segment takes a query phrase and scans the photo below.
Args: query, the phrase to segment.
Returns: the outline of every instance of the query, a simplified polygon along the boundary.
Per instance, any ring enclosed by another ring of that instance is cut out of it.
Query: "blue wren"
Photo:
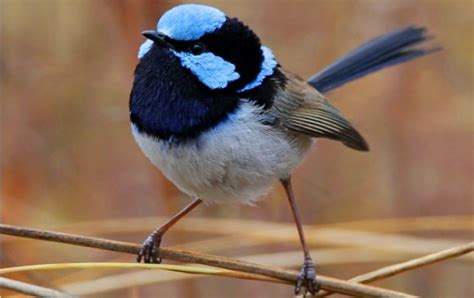
[[[315,75],[306,81],[281,66],[269,48],[262,45],[258,36],[238,19],[228,17],[218,9],[202,5],[187,4],[177,6],[168,11],[159,19],[156,31],[144,31],[143,35],[148,39],[140,46],[129,105],[133,136],[143,152],[155,166],[182,191],[194,199],[191,203],[170,220],[147,237],[138,256],[138,261],[159,262],[159,248],[163,234],[175,223],[203,201],[252,203],[267,193],[276,181],[280,181],[285,188],[296,223],[304,253],[303,266],[295,287],[296,294],[304,287],[311,293],[319,291],[314,265],[305,242],[301,221],[291,186],[290,175],[302,160],[316,138],[327,138],[338,141],[355,150],[365,151],[369,149],[365,140],[353,126],[322,94],[343,84],[377,70],[422,56],[433,50],[412,47],[427,39],[425,29],[416,27],[403,28],[370,41]]]

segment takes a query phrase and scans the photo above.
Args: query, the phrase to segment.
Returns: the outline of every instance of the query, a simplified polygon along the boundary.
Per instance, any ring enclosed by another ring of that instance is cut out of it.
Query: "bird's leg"
[[[312,261],[305,239],[299,211],[296,204],[291,184],[291,180],[289,176],[287,179],[282,179],[281,182],[286,192],[292,211],[293,216],[296,224],[304,254],[304,262],[300,273],[299,273],[297,281],[295,287],[295,293],[297,296],[300,292],[303,285],[306,289],[306,292],[309,292],[314,295],[318,292],[320,287],[316,280],[316,273],[313,261]]]
[[[143,259],[145,263],[161,263],[161,258],[158,257],[158,252],[161,242],[162,237],[166,231],[187,214],[201,203],[202,203],[202,199],[194,199],[192,202],[175,215],[167,222],[163,225],[157,229],[148,236],[143,243],[142,247],[139,252],[137,258],[137,262],[139,262]]]

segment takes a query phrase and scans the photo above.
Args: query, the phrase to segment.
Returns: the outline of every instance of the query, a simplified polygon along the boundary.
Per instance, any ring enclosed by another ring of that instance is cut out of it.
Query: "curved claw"
[[[155,231],[147,237],[142,246],[137,256],[137,262],[142,262],[142,258],[145,263],[161,263],[162,259],[158,257],[158,253],[161,242],[162,234],[158,233]]]
[[[305,287],[305,294],[309,292],[314,295],[320,290],[320,286],[316,280],[316,273],[314,265],[312,259],[309,257],[305,257],[305,259],[301,270],[298,276],[295,286],[295,295],[299,295],[303,286]]]

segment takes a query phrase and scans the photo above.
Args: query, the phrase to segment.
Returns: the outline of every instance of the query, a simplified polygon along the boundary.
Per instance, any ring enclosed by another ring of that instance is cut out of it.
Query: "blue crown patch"
[[[164,34],[173,39],[186,41],[187,40],[196,40],[198,39],[207,33],[212,32],[220,28],[226,22],[226,17],[224,13],[215,8],[203,5],[193,4],[185,4],[174,7],[163,14],[157,25],[157,31]]]

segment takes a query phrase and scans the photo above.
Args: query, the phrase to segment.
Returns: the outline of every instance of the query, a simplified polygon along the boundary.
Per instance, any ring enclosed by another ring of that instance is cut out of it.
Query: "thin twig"
[[[434,253],[414,259],[404,262],[392,265],[364,274],[355,277],[349,280],[349,282],[364,283],[369,283],[404,272],[445,260],[467,254],[474,251],[474,241],[466,244]],[[329,296],[332,292],[320,292],[317,297],[322,297]]]
[[[355,277],[349,280],[353,282],[366,283],[378,280],[398,274],[407,271],[438,262],[466,254],[474,251],[474,242],[470,242],[470,243],[441,251],[418,258],[414,259],[401,263],[382,268],[378,270]]]
[[[234,278],[255,280],[268,281],[272,282],[290,284],[289,282],[260,275],[243,272],[211,267],[204,267],[181,265],[158,264],[136,263],[104,262],[86,262],[82,263],[62,263],[44,264],[20,266],[0,269],[0,275],[10,273],[40,271],[49,271],[71,269],[155,269],[192,274],[209,275],[232,277]]]
[[[159,254],[161,258],[190,263],[197,263],[232,270],[262,275],[280,280],[295,283],[297,276],[297,272],[292,270],[286,270],[273,267],[245,262],[233,259],[186,251],[161,248]],[[5,234],[23,237],[64,243],[113,251],[133,254],[137,254],[141,246],[137,244],[76,235],[28,228],[24,228],[10,225],[0,224],[0,233]],[[357,284],[319,275],[318,280],[322,289],[354,296],[381,297],[412,297],[409,295],[394,291],[363,285]]]
[[[64,292],[59,291],[23,282],[5,278],[0,277],[0,288],[4,288],[12,290],[21,293],[34,296],[41,297],[72,297],[72,296]]]
[[[340,224],[309,226],[304,227],[308,244],[320,246],[330,245],[348,247],[359,247],[375,251],[395,253],[401,255],[416,257],[463,244],[461,241],[449,239],[431,239],[421,238],[410,235],[384,234],[374,231],[375,228],[364,230],[360,230],[367,226],[383,227],[383,221],[379,220],[367,221],[362,225],[348,223],[345,227]],[[230,246],[248,246],[247,241],[253,240],[260,245],[280,242],[284,243],[291,242],[297,243],[298,237],[294,230],[294,226],[290,224],[247,220],[208,218],[191,217],[185,218],[173,229],[174,233],[181,232],[223,235],[237,238],[220,245],[220,249],[225,249]],[[57,229],[73,233],[95,235],[142,232],[153,229],[160,222],[164,222],[167,218],[159,217],[147,217],[145,218],[131,218],[107,219],[68,224]],[[465,231],[473,230],[473,218],[465,217],[428,217],[424,218],[414,219],[418,228],[447,230],[448,228]],[[387,219],[393,226],[397,225],[403,230],[404,225],[401,219]],[[474,260],[466,255],[462,260]],[[259,224],[259,230],[255,229],[255,224]],[[5,239],[6,242],[11,241],[16,238]],[[355,229],[348,229],[354,224]],[[212,231],[208,230],[211,225],[213,227]],[[447,225],[451,221],[456,224]],[[391,228],[391,232],[397,231]],[[411,231],[417,229],[406,229]]]

